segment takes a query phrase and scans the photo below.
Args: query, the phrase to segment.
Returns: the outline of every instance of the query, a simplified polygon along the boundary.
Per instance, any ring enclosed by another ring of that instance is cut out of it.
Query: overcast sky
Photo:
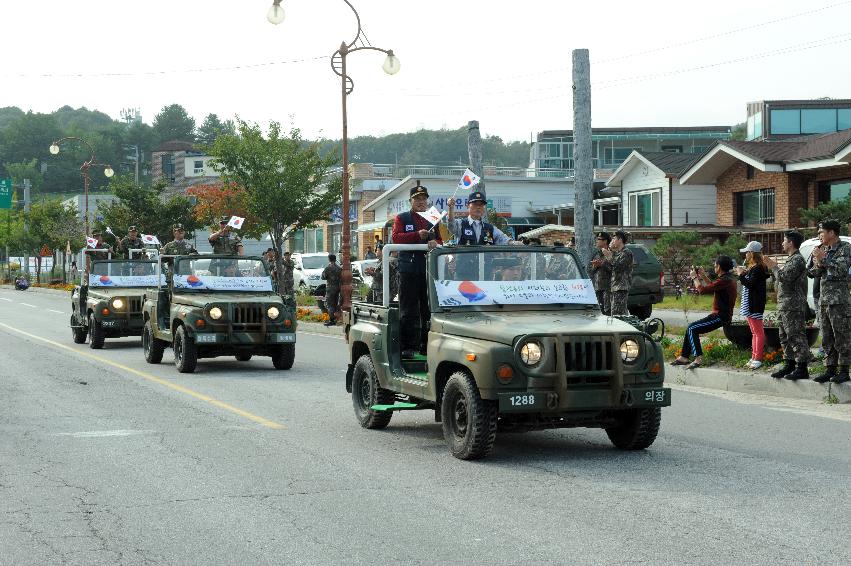
[[[392,77],[382,71],[383,54],[360,52],[348,59],[356,90],[349,97],[349,135],[400,133],[421,128],[456,128],[475,118],[481,122],[483,133],[527,141],[535,131],[572,127],[571,49],[590,48],[594,127],[728,125],[744,121],[747,101],[784,98],[851,98],[851,0],[716,0],[708,2],[610,0],[605,2],[472,0],[354,0],[368,37],[375,46],[395,49],[403,67]],[[327,57],[356,31],[356,22],[343,0],[284,0],[286,21],[275,27],[266,21],[269,0],[77,0],[1,1],[0,6],[4,48],[0,57],[0,105],[47,113],[63,105],[101,110],[118,119],[121,108],[138,106],[148,124],[165,104],[181,103],[199,123],[207,113],[265,123],[272,119],[299,127],[309,136],[340,137],[340,86]],[[128,76],[96,76],[107,73],[132,73]]]

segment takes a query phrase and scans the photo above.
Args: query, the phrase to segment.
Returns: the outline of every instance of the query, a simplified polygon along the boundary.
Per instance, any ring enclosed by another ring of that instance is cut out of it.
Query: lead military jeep
[[[571,249],[524,246],[460,247],[434,248],[426,259],[431,320],[425,355],[402,358],[399,308],[385,296],[382,304],[355,302],[346,317],[346,335],[350,358],[345,387],[352,396],[355,415],[362,427],[376,429],[387,427],[395,410],[433,409],[453,456],[463,459],[482,458],[491,451],[497,431],[513,432],[566,427],[603,427],[614,446],[628,450],[644,449],[654,443],[661,421],[661,407],[671,405],[671,389],[663,387],[664,363],[661,347],[653,338],[649,323],[603,316],[577,254]],[[425,245],[387,245],[382,259],[386,264],[393,250],[426,250]]]
[[[143,306],[144,329],[141,336],[145,360],[153,364],[161,362],[165,347],[172,346],[176,368],[182,373],[190,373],[195,370],[198,359],[231,356],[240,361],[249,361],[254,355],[270,356],[276,369],[289,370],[295,362],[296,324],[294,304],[285,304],[280,296],[275,293],[267,264],[259,257],[219,255],[191,255],[187,256],[161,256],[157,272],[168,271],[167,283],[147,294]]]
[[[88,339],[91,348],[98,349],[103,347],[106,338],[112,338],[141,335],[143,326],[142,305],[146,289],[155,288],[157,284],[155,272],[156,262],[144,258],[127,260],[100,260],[92,259],[88,274],[83,274],[81,284],[75,286],[72,292],[70,325],[74,343],[83,344]]]

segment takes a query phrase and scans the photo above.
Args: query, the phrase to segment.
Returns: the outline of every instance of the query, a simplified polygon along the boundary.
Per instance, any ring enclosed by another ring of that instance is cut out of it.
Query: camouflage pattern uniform
[[[796,251],[788,257],[782,269],[776,266],[772,269],[777,288],[777,292],[779,337],[785,360],[793,360],[800,365],[806,365],[810,358],[809,345],[806,336],[807,282],[807,270],[806,263],[800,251]]]
[[[610,284],[609,288],[610,294],[610,314],[614,316],[617,315],[629,315],[628,306],[628,297],[631,286],[631,282],[633,266],[633,254],[628,248],[624,247],[625,248],[613,253],[612,259],[605,262],[610,266],[611,272]]]
[[[130,250],[144,249],[144,244],[140,238],[131,239],[130,236],[126,236],[119,241],[117,251],[127,259],[130,259]],[[137,258],[138,254],[136,254]]]
[[[379,304],[383,303],[383,262],[379,262],[372,275],[372,282],[370,288],[370,301]],[[398,293],[398,259],[392,256],[389,261],[390,302]]]
[[[237,235],[229,232],[226,234],[217,236],[215,240],[211,236],[209,240],[212,246],[214,254],[229,255],[239,255],[239,247],[242,247],[241,238]]]
[[[825,352],[825,365],[829,368],[834,368],[838,365],[847,368],[851,363],[851,326],[848,321],[851,314],[851,293],[849,293],[849,268],[851,268],[851,244],[841,240],[830,248],[819,266],[814,265],[810,272],[811,277],[821,277],[819,304],[822,338],[822,346]]]
[[[162,255],[197,255],[198,253],[188,240],[185,239],[181,240],[173,240],[165,245],[162,251]]]
[[[342,269],[338,264],[333,263],[326,266],[321,274],[321,278],[326,281],[326,285],[325,306],[329,314],[330,319],[334,321],[334,315],[339,309],[340,288],[341,280],[341,275]]]
[[[292,295],[294,291],[294,274],[295,262],[291,258],[290,260],[282,259],[281,261],[283,268],[283,277],[282,292],[286,295]]]
[[[588,263],[588,268],[601,310],[604,314],[608,314],[610,310],[610,295],[609,284],[611,280],[611,265],[606,262],[601,250],[597,248],[590,261],[599,260],[603,260],[604,263],[598,267],[594,267],[592,263]]]

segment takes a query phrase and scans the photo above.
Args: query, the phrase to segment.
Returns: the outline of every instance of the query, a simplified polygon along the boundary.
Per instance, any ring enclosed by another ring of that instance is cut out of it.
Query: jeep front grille
[[[608,384],[614,368],[614,353],[613,342],[607,337],[575,339],[564,342],[565,364],[568,384]]]
[[[250,327],[259,327],[263,322],[263,310],[261,305],[250,305],[238,304],[233,306],[233,315],[231,321],[234,327],[240,327],[247,330]]]
[[[136,297],[128,297],[128,312],[131,314],[138,314],[142,312],[142,297],[134,296]]]

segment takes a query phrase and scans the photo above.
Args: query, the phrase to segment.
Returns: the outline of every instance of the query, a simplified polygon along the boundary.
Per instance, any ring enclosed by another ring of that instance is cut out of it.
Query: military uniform
[[[610,292],[609,287],[611,280],[611,265],[605,261],[605,257],[598,247],[592,257],[591,261],[598,260],[604,261],[599,267],[595,267],[591,262],[588,267],[601,311],[605,314],[610,313]]]
[[[242,245],[241,238],[237,235],[229,232],[225,234],[211,235],[208,240],[212,246],[214,254],[229,255],[239,255],[239,249]]]
[[[282,292],[286,295],[292,295],[294,292],[294,273],[295,263],[293,259],[288,260],[284,258],[281,261],[283,269]]]
[[[631,282],[633,266],[633,254],[628,248],[624,248],[614,253],[611,259],[606,262],[610,267],[611,271],[610,285],[609,288],[611,294],[610,299],[610,314],[624,316],[629,314],[628,307],[628,297],[631,286]]]
[[[183,239],[181,240],[173,240],[165,245],[162,251],[162,255],[195,255],[199,253],[197,251],[187,239]]]
[[[807,273],[806,263],[801,253],[797,251],[789,256],[782,269],[776,266],[772,269],[777,288],[777,306],[779,318],[779,336],[785,360],[789,361],[794,360],[796,364],[806,365],[810,357],[809,345],[806,336],[807,280]]]
[[[851,268],[851,244],[841,240],[830,248],[818,267],[815,263],[810,271],[811,276],[821,278],[819,303],[822,337],[822,346],[825,352],[825,364],[828,369],[829,378],[835,375],[837,365],[842,366],[842,373],[847,373],[851,360],[851,326],[848,321],[851,314],[851,294],[849,294],[849,268]],[[816,378],[817,381],[823,382],[828,380]]]
[[[118,252],[122,254],[127,259],[131,259],[130,250],[144,249],[145,248],[144,244],[140,238],[132,238],[128,235],[121,239],[118,245]]]
[[[336,263],[331,263],[324,268],[320,278],[326,281],[326,285],[325,306],[329,314],[329,322],[333,324],[335,314],[339,308],[340,289],[342,268]]]
[[[379,262],[372,275],[372,282],[370,288],[371,298],[371,302],[378,303],[383,303],[383,262]],[[391,302],[398,292],[398,259],[395,257],[391,257],[388,262],[389,266],[389,280],[390,288],[389,299]]]

